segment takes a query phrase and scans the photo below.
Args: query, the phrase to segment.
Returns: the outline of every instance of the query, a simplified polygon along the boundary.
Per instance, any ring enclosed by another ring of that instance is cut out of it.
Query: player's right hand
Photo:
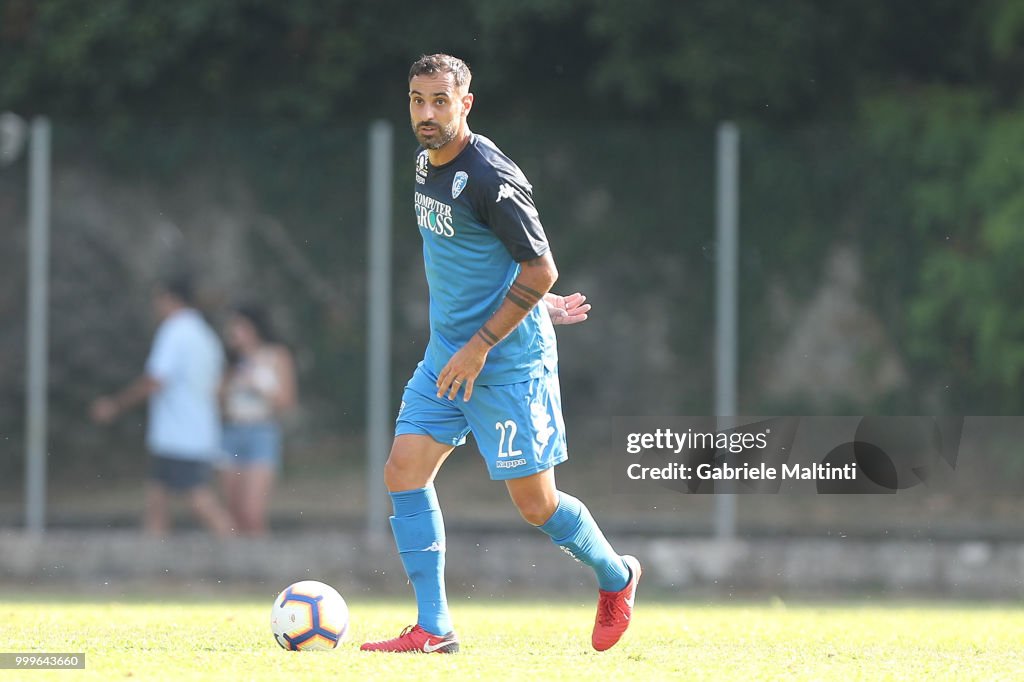
[[[459,390],[464,389],[463,400],[468,401],[471,396],[475,380],[482,370],[485,363],[489,349],[475,336],[454,354],[439,374],[437,382],[438,392],[436,397],[441,398],[447,396],[449,400],[454,400]]]

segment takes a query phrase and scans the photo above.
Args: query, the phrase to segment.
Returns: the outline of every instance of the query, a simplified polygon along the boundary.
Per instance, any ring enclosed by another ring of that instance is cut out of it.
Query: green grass
[[[396,635],[412,614],[409,603],[352,603],[350,637],[337,651],[291,653],[278,648],[269,631],[269,601],[95,603],[17,598],[0,602],[0,651],[87,652],[86,671],[0,671],[0,680],[255,680],[259,681],[436,679],[743,680],[969,680],[1019,679],[1024,667],[1024,608],[948,605],[849,606],[781,605],[705,606],[639,602],[635,623],[617,648],[600,654],[589,649],[592,605],[458,601],[453,610],[464,651],[455,656],[366,654],[357,651],[359,641]]]

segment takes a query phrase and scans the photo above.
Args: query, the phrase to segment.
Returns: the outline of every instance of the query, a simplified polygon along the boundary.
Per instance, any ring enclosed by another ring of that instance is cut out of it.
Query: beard
[[[457,133],[457,122],[454,120],[443,126],[433,121],[426,121],[413,126],[415,136],[422,147],[429,150],[435,150],[439,149],[454,139]],[[420,134],[419,125],[428,125],[433,126],[436,131],[430,138]]]

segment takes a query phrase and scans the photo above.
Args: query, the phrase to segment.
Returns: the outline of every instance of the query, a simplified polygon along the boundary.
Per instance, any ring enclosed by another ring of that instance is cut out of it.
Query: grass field
[[[464,650],[455,656],[365,654],[356,650],[363,639],[396,635],[411,616],[409,603],[353,603],[350,636],[337,651],[291,653],[278,648],[269,631],[270,597],[262,600],[98,603],[17,598],[0,601],[0,652],[86,652],[86,671],[0,671],[0,680],[319,680],[425,680],[429,679],[538,680],[565,679],[612,680],[714,679],[721,680],[797,679],[802,680],[1012,680],[1024,676],[1024,608],[962,605],[835,606],[766,604],[711,606],[641,602],[634,624],[624,640],[608,653],[596,653],[588,647],[593,606],[574,603],[458,603],[454,613]]]

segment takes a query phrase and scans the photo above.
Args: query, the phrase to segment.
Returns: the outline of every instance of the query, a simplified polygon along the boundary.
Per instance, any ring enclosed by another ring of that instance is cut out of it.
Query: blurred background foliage
[[[601,0],[467,0],[419,6],[396,0],[103,0],[0,0],[0,110],[50,115],[58,126],[57,160],[101,169],[109,177],[187,193],[180,178],[194,175],[214,199],[248,211],[241,222],[276,221],[298,253],[298,266],[281,268],[280,231],[262,229],[245,246],[249,270],[221,283],[248,287],[285,310],[281,320],[306,358],[304,385],[314,423],[362,428],[366,124],[370,119],[387,118],[397,125],[396,229],[401,235],[408,181],[404,77],[410,62],[423,52],[446,51],[465,57],[475,71],[473,128],[492,136],[528,173],[555,241],[565,286],[590,290],[603,304],[590,333],[562,335],[569,410],[588,414],[705,412],[711,409],[711,274],[713,267],[713,132],[716,122],[734,119],[742,129],[743,314],[741,411],[1015,414],[1023,408],[1024,318],[1017,307],[1024,296],[1020,265],[1024,260],[1024,1],[790,0],[759,4],[732,0],[606,2]],[[856,290],[883,327],[907,379],[857,396],[781,396],[771,391],[773,357],[797,320],[784,310],[810,306],[823,290],[831,257],[839,246],[854,250],[862,271]],[[403,377],[422,351],[423,321],[405,301],[423,298],[417,240],[397,238],[396,374]],[[124,369],[106,370],[98,350],[74,364],[81,394],[65,397],[75,420],[88,395],[137,371],[148,341],[144,334],[123,352]],[[20,340],[20,235],[4,258],[4,310],[12,314],[0,341],[13,348]],[[146,279],[111,256],[107,269],[90,280],[98,300],[109,300],[125,282]],[[16,433],[19,388],[14,358],[4,369],[5,432]],[[136,293],[132,312],[107,317],[106,333],[144,323],[145,301]],[[82,333],[96,333],[100,323],[81,324],[60,341],[54,352],[75,355]],[[99,232],[70,249],[105,254],[110,235]],[[54,303],[81,312],[71,285],[65,301],[58,285]],[[631,380],[645,388],[643,398],[620,388]],[[9,197],[24,190],[8,172]],[[7,218],[21,210],[8,201]]]
[[[501,108],[502,118],[547,120],[555,110],[560,120],[646,119],[709,122],[731,117],[789,124],[826,117],[856,117],[865,98],[887,93],[911,96],[923,86],[984,88],[994,106],[1014,106],[1020,94],[1024,13],[1020,0],[961,2],[954,0],[836,3],[819,0],[786,0],[760,5],[739,0],[706,0],[684,3],[649,0],[620,3],[591,0],[455,1],[432,7],[413,7],[397,0],[182,0],[173,4],[151,0],[109,0],[104,2],[3,0],[1,57],[4,71],[0,104],[27,113],[42,111],[112,121],[168,117],[210,119],[234,117],[302,123],[335,123],[341,118],[378,116],[404,97],[393,83],[420,51],[448,51],[462,55],[483,75],[474,87],[483,100]]]

